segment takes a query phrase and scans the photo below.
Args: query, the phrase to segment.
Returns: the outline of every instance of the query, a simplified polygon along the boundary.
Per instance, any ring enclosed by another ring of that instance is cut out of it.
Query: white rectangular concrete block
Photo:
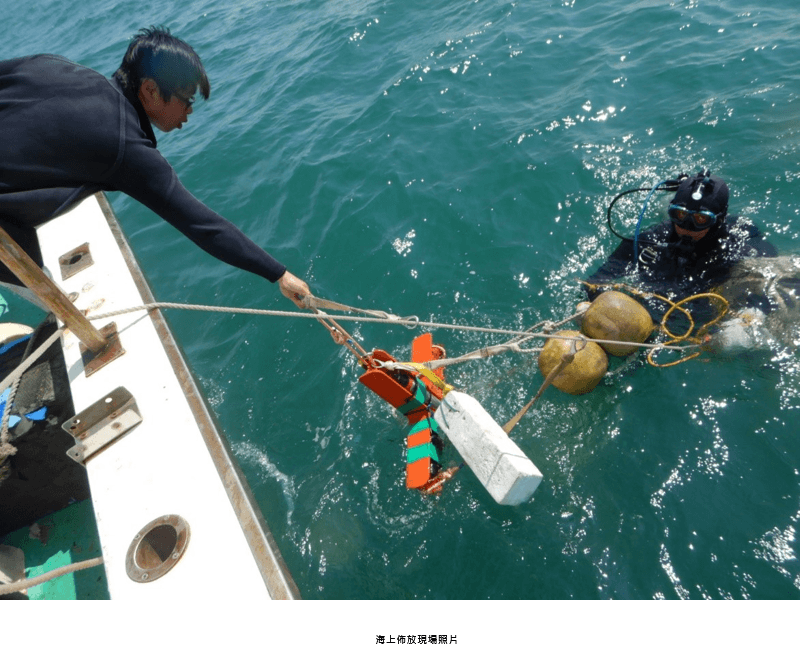
[[[540,471],[487,412],[476,399],[464,393],[452,390],[445,397],[435,415],[436,421],[483,485],[497,502],[504,505],[518,505],[530,499],[543,477]]]

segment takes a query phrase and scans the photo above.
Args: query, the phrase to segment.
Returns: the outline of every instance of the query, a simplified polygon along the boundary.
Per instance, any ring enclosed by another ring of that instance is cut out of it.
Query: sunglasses
[[[689,219],[697,232],[710,228],[717,222],[719,215],[707,210],[693,211],[681,206],[671,204],[668,210],[668,214],[673,223],[679,224],[683,225]]]
[[[174,95],[186,105],[187,110],[192,107],[195,101],[195,97],[193,96],[188,98],[176,92],[175,91]]]

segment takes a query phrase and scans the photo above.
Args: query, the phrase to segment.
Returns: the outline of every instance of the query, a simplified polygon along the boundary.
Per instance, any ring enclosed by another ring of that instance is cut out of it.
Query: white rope
[[[33,578],[6,584],[0,584],[0,596],[25,590],[53,579],[60,576],[103,564],[103,557],[95,558],[67,565]]]
[[[44,354],[47,350],[63,333],[63,329],[57,329],[51,336],[11,372],[0,384],[0,395],[19,377],[30,367],[37,361],[40,356]]]
[[[389,321],[401,319],[399,317],[384,311],[370,310],[357,308],[311,296],[304,297],[304,304],[310,308],[315,309],[323,309],[353,312],[358,312],[375,317],[383,318]]]
[[[518,343],[512,342],[502,344],[489,346],[463,355],[455,358],[449,358],[437,359],[418,364],[431,370],[435,370],[441,368],[474,360],[478,360],[505,353],[511,351],[522,354],[533,353],[538,353],[542,349],[524,349],[520,347]],[[373,361],[380,367],[384,367],[388,369],[409,369],[403,367],[401,363],[393,363],[390,361]]]
[[[595,339],[546,333],[533,333],[529,330],[523,331],[424,321],[415,316],[403,317],[392,316],[386,317],[336,315],[335,319],[341,321],[398,324],[411,329],[422,327],[433,329],[444,329],[528,338],[552,338],[570,340],[585,340],[602,344],[627,345],[646,348],[682,350],[686,347],[667,345]],[[318,314],[301,312],[202,305],[162,302],[156,302],[140,306],[94,315],[86,316],[90,320],[99,320],[134,312],[167,309],[189,310],[237,314],[318,319]],[[363,309],[351,309],[365,312]]]
[[[18,376],[12,384],[8,397],[6,399],[3,410],[2,423],[0,426],[0,464],[4,463],[6,458],[17,453],[17,448],[10,444],[9,422],[11,414],[11,407],[14,400],[21,381],[21,376]]]

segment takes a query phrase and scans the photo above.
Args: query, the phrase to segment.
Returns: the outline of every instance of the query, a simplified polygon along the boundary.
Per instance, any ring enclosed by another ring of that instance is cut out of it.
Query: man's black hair
[[[149,78],[155,81],[165,100],[169,101],[174,93],[193,88],[199,90],[204,99],[208,99],[210,92],[210,84],[200,58],[191,46],[171,34],[168,28],[152,26],[140,30],[131,42],[124,57],[121,65],[114,75],[128,94],[137,94],[143,79]]]

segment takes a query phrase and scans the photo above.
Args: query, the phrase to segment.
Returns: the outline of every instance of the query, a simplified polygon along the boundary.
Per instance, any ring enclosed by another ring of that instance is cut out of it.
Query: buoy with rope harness
[[[639,343],[645,342],[652,332],[655,326],[649,313],[641,304],[630,296],[619,291],[611,290],[597,296],[583,315],[581,329],[588,337],[604,340],[621,341]],[[600,346],[609,354],[620,357],[629,355],[638,349],[636,345],[618,345],[607,343]]]
[[[606,373],[608,369],[608,358],[602,347],[592,341],[585,341],[569,363],[556,373],[552,381],[552,385],[560,390],[569,394],[585,394],[594,389]],[[561,360],[563,355],[568,351],[572,341],[566,337],[580,338],[581,334],[577,331],[571,330],[563,330],[556,333],[553,338],[547,340],[538,358],[538,366],[544,376],[548,377],[554,370]]]

